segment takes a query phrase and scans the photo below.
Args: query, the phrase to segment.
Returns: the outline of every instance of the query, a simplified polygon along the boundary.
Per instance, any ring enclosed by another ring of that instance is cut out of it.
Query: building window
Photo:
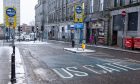
[[[119,4],[119,0],[114,0],[114,7],[117,7]]]
[[[137,3],[139,1],[137,0],[130,0],[130,4]]]
[[[103,11],[104,1],[105,0],[100,0],[100,11]]]
[[[126,5],[125,4],[125,0],[120,0],[120,6]]]
[[[137,31],[138,23],[138,12],[132,12],[134,13],[129,13],[128,16],[128,31]]]
[[[124,24],[123,19],[121,14],[117,15],[114,15],[113,18],[113,30],[115,31],[119,31],[123,30],[124,26]]]
[[[90,0],[90,13],[93,13],[94,11],[94,0]]]

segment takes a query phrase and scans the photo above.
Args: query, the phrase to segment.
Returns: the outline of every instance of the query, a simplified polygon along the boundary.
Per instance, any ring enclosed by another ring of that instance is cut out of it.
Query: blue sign
[[[9,8],[6,10],[6,14],[10,17],[14,17],[16,14],[16,12],[14,8]]]
[[[77,14],[81,14],[82,12],[82,7],[81,6],[77,6],[76,8],[76,12]]]
[[[77,23],[73,26],[77,29],[83,29],[84,28],[84,24],[82,23]]]

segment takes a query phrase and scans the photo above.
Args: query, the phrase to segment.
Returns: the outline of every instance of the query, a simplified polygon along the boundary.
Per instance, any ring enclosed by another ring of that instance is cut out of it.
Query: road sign
[[[77,23],[73,26],[77,29],[83,29],[84,28],[84,24],[82,23]]]
[[[5,9],[3,10],[5,10],[4,14],[6,27],[10,27],[10,26],[14,28],[16,28],[17,22],[16,9],[16,8],[9,7],[5,7]]]
[[[6,10],[6,14],[10,17],[14,17],[16,14],[16,10],[13,8],[9,8]]]
[[[81,6],[77,6],[76,8],[76,12],[77,14],[81,14],[82,12],[82,7]]]
[[[8,20],[11,24],[12,23],[14,22],[14,18],[13,17],[9,17]]]
[[[75,23],[80,22],[82,23],[83,21],[84,11],[81,5],[75,5],[74,16],[74,21]]]
[[[121,15],[124,17],[126,16],[126,11],[122,11]]]

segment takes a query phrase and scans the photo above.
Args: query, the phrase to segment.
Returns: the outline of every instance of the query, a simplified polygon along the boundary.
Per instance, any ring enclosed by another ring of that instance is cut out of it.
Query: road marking
[[[108,65],[119,69],[126,71],[129,71],[127,69],[116,66],[109,63],[105,63]]]
[[[76,70],[79,68],[75,67],[67,67],[66,69],[71,72],[76,73],[73,75],[78,76],[88,76],[88,74],[84,72]]]
[[[73,78],[74,76],[69,72],[65,69],[63,68],[59,69],[61,70],[55,69],[52,70],[55,72],[61,77],[65,79],[66,78]],[[65,71],[61,73],[60,70]],[[67,74],[67,76],[64,76],[64,74]]]
[[[84,65],[83,67],[88,70],[97,74],[102,74],[98,71],[96,71],[90,68],[94,68],[94,66],[92,65]],[[106,73],[108,72],[104,71],[102,72]]]
[[[97,66],[111,73],[114,71],[120,72],[121,71],[110,67],[108,67],[104,65],[96,64]]]
[[[55,71],[57,75],[58,74],[61,78],[65,78],[69,79],[70,77],[70,79],[76,77],[86,77],[92,74],[91,72],[93,72],[93,74],[101,75],[102,74],[113,73],[117,72],[119,73],[123,71],[128,72],[130,70],[134,71],[139,70],[140,70],[140,64],[135,62],[130,61],[129,63],[127,60],[120,60],[116,59],[119,60],[114,62],[116,63],[112,62],[109,62],[101,60],[101,62],[99,62],[103,64],[94,63],[92,63],[88,65],[79,66],[75,67],[69,67],[59,68],[53,69],[54,73]],[[111,60],[113,60],[112,58]]]
[[[127,68],[131,70],[140,70],[140,68],[136,68],[128,66],[129,65],[124,65],[116,63],[114,63],[112,64],[117,65],[122,67]]]

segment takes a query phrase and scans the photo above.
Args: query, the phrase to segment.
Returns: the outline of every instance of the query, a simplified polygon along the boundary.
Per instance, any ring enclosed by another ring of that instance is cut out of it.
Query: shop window
[[[137,31],[138,25],[138,12],[132,12],[134,13],[129,13],[128,16],[128,31]]]

